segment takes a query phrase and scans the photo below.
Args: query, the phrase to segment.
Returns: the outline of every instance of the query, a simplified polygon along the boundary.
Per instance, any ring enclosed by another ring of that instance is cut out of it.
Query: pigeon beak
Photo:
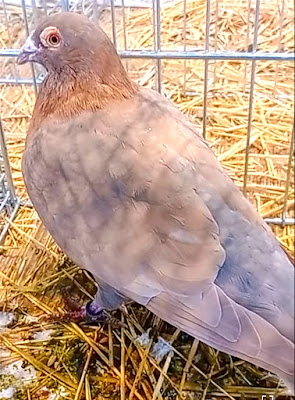
[[[21,47],[20,52],[17,58],[17,63],[20,65],[30,61],[36,61],[36,56],[38,52],[38,49],[34,42],[32,40],[32,35],[29,35],[27,39],[23,46]]]

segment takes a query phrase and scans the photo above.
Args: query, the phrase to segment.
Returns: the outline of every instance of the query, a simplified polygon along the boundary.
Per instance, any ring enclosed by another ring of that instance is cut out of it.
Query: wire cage
[[[13,220],[17,212],[20,202],[16,195],[11,173],[10,165],[7,153],[6,144],[5,145],[4,134],[1,119],[0,120],[0,244],[4,239],[5,235],[9,228],[10,224],[9,220]],[[8,221],[1,217],[3,215],[7,215]]]
[[[42,16],[52,13],[69,11],[83,13],[104,29],[112,40],[131,78],[145,86],[153,87],[174,102],[203,133],[228,173],[254,204],[288,250],[294,250],[294,194],[293,189],[294,115],[294,23],[293,19],[294,7],[292,0],[75,0],[71,1],[19,0],[0,0],[0,94],[1,98],[0,121],[0,242],[0,281],[13,286],[13,290],[0,293],[0,303],[27,310],[29,301],[47,314],[61,308],[56,291],[41,298],[34,294],[40,293],[40,281],[44,282],[44,292],[49,289],[61,272],[54,271],[48,280],[44,278],[52,266],[59,266],[59,253],[30,206],[21,176],[21,157],[28,125],[38,87],[46,73],[37,65],[18,66],[15,62],[20,47]],[[243,393],[252,398],[275,394],[273,387],[255,392],[252,386],[247,393],[247,374],[240,372],[243,391],[237,386],[223,390],[212,376],[204,374],[209,383],[201,392],[185,381],[199,345],[194,341],[189,351],[183,374],[176,388],[179,394],[186,387],[200,392],[203,399],[222,395],[226,398],[239,398]],[[171,380],[166,382],[168,368],[172,359],[169,353],[158,381],[151,379],[153,393],[141,398],[136,388],[146,368],[140,363],[135,380],[127,387],[129,398],[169,399],[163,382],[173,386]],[[47,378],[58,376],[48,361],[48,365],[42,369]],[[64,273],[71,280],[79,268],[70,264]],[[94,341],[81,330],[74,332],[87,343],[94,346]],[[104,367],[109,366],[98,348],[97,352]],[[115,333],[112,338],[118,347],[121,343]],[[79,288],[85,295],[86,285],[79,283]],[[128,359],[122,344],[122,359]],[[74,328],[70,332],[66,330],[65,335],[73,335]],[[239,363],[233,363],[233,369],[239,368]],[[21,322],[22,326],[27,330],[26,322]],[[26,351],[21,346],[19,355]],[[208,389],[213,380],[213,389]],[[66,348],[70,353],[71,344]]]

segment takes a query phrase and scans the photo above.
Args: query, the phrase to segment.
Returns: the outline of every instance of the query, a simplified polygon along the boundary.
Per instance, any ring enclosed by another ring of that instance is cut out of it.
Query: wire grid
[[[258,50],[260,15],[260,0],[248,0],[248,13],[246,46],[245,51],[217,50],[217,23],[219,10],[222,5],[220,0],[215,1],[215,12],[217,16],[215,22],[215,27],[212,27],[211,19],[212,5],[210,0],[206,0],[206,8],[204,24],[205,34],[205,40],[202,47],[188,49],[186,31],[187,0],[183,0],[183,48],[171,51],[163,49],[161,43],[161,13],[166,3],[170,4],[174,1],[156,0],[128,0],[110,0],[74,1],[62,0],[57,2],[53,1],[33,0],[2,0],[2,11],[5,21],[9,26],[8,10],[10,6],[21,8],[26,36],[30,34],[30,26],[33,19],[37,20],[40,13],[50,14],[57,11],[71,11],[84,13],[94,20],[98,20],[102,11],[106,8],[110,8],[111,14],[111,22],[112,40],[118,52],[123,59],[143,59],[154,60],[155,66],[155,89],[162,93],[162,60],[168,59],[173,60],[180,59],[184,60],[183,90],[185,95],[194,95],[189,90],[186,68],[186,60],[204,60],[203,110],[202,121],[203,134],[206,138],[207,129],[208,93],[210,89],[209,60],[224,60],[251,61],[249,88],[249,100],[243,185],[243,192],[247,193],[250,147],[251,149],[251,136],[255,90],[255,77],[257,61],[267,61],[271,60],[275,62],[294,62],[294,53],[283,51],[280,40],[278,40],[277,52],[262,52]],[[127,44],[127,31],[125,21],[125,7],[150,7],[153,11],[153,18],[152,31],[154,48],[150,50],[135,49],[129,50]],[[15,193],[5,143],[5,137],[0,116],[0,212],[8,215],[8,221],[0,226],[0,245],[21,203]],[[288,166],[285,182],[284,202],[281,216],[276,218],[265,218],[268,223],[283,225],[294,225],[294,218],[287,217],[287,204],[291,177],[294,134],[294,121],[290,139]],[[31,77],[23,77],[16,69],[10,77],[4,76],[0,77],[0,84],[13,85],[33,85],[37,94],[38,86],[44,78],[44,72],[38,67],[31,65],[30,70]],[[123,20],[123,31],[124,37],[123,48],[118,49],[116,12],[120,7]],[[17,57],[19,49],[10,48],[0,49],[0,57]],[[285,0],[283,0],[280,8],[279,39],[281,38],[285,8]],[[276,87],[278,68],[276,68],[273,78],[275,91]],[[247,67],[245,67],[245,85],[247,78]],[[13,46],[13,38],[9,36],[9,42]],[[214,65],[214,77],[216,70],[216,65]]]
[[[7,153],[6,144],[4,138],[4,133],[1,118],[0,119],[0,244],[1,244],[10,226],[10,223],[14,218],[18,210],[20,203],[20,199],[17,198],[16,195],[11,173],[10,165]],[[8,216],[9,221],[2,223],[1,218],[4,214]]]

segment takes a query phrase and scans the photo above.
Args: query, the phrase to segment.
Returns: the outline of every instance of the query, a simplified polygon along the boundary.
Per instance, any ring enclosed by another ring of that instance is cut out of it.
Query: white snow
[[[5,312],[1,311],[0,314],[0,331],[2,330],[8,325],[12,322],[14,321],[15,317],[13,313]]]
[[[37,377],[35,368],[30,365],[24,368],[22,367],[23,361],[19,360],[15,362],[4,367],[0,367],[0,375],[2,375],[13,376],[15,379],[18,386],[26,385],[34,381]]]
[[[48,340],[51,338],[51,333],[52,335],[53,330],[49,329],[47,330],[45,330],[37,332],[33,335],[34,339],[43,341]]]
[[[169,352],[172,348],[170,344],[164,339],[161,337],[159,337],[157,342],[153,345],[152,352],[151,354],[154,359],[156,359],[157,362],[160,362]]]
[[[12,399],[14,396],[16,391],[15,387],[11,386],[5,389],[1,390],[0,391],[0,400],[5,399]]]
[[[136,342],[141,346],[145,347],[148,346],[148,345],[150,341],[151,340],[149,335],[151,330],[151,328],[148,328],[146,332],[144,332],[139,336],[136,338]]]

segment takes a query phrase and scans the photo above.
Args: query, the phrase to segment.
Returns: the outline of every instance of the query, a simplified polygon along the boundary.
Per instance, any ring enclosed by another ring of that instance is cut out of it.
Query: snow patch
[[[146,332],[144,332],[139,336],[136,339],[136,341],[139,345],[143,347],[147,347],[150,341],[151,340],[149,335],[150,335],[151,328],[148,328]]]
[[[22,359],[17,361],[7,366],[0,367],[0,400],[5,399],[11,399],[16,397],[16,390],[23,389],[32,382],[36,380],[36,370],[32,366],[22,367],[23,363]]]
[[[53,332],[53,330],[49,329],[47,330],[45,330],[37,332],[33,335],[34,339],[43,341],[48,340],[52,339],[51,338],[51,336]]]
[[[15,317],[13,313],[5,312],[1,311],[0,314],[0,331],[2,330],[11,323],[15,320]]]
[[[11,386],[8,387],[8,388],[1,390],[0,391],[0,400],[5,399],[12,399],[15,395],[16,391],[15,387]]]
[[[151,354],[154,359],[158,362],[159,362],[172,350],[172,346],[164,339],[161,337],[159,337],[157,343],[154,344],[152,349],[152,353]]]

